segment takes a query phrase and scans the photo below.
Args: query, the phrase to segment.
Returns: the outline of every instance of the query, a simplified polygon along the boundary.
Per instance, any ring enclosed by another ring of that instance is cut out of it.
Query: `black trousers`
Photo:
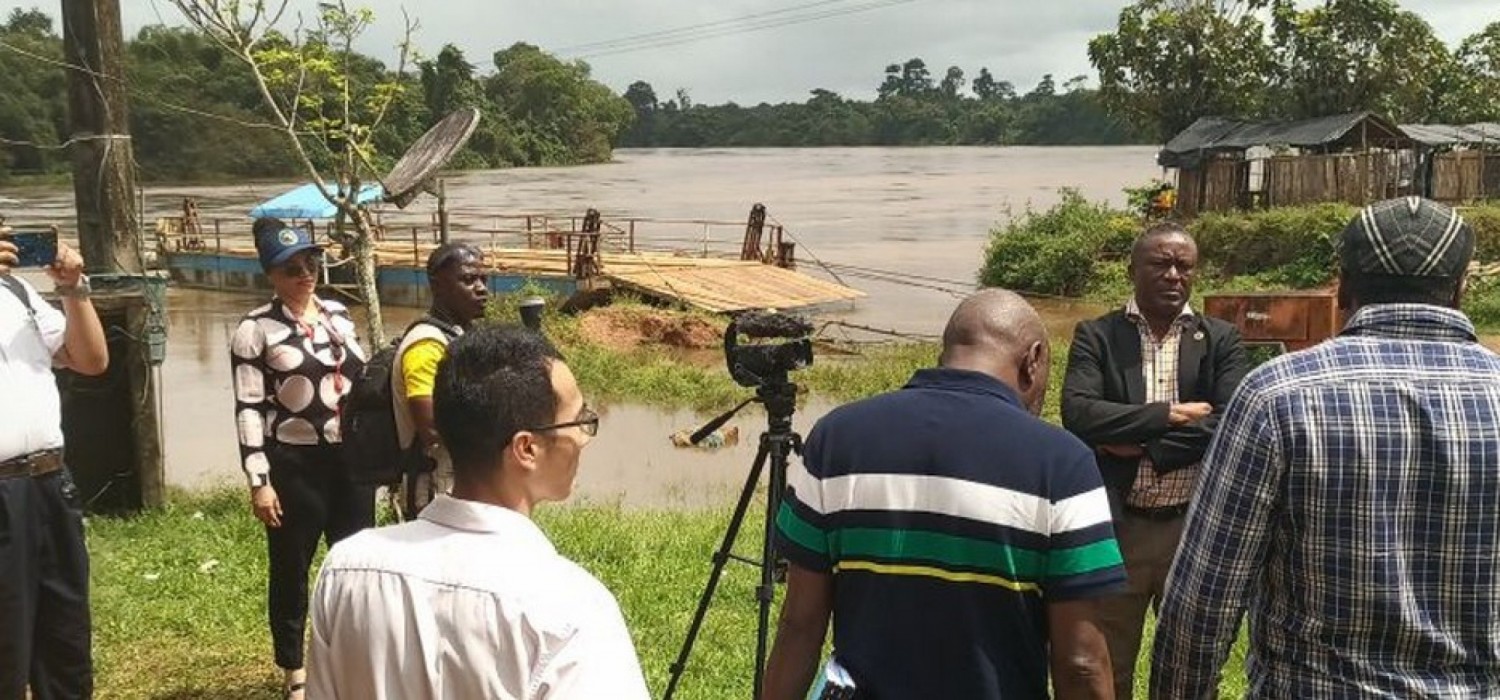
[[[284,669],[299,669],[304,666],[305,631],[309,600],[309,570],[320,540],[325,538],[329,546],[362,529],[374,525],[374,487],[354,485],[336,447],[274,445],[267,449],[271,483],[277,493],[283,511],[280,528],[266,528],[269,555],[268,616],[276,665]]]
[[[36,477],[20,477],[0,480],[0,700],[22,700],[29,682],[32,700],[59,700],[92,697],[93,686],[89,600],[89,564],[85,544],[80,499],[70,474],[65,469]]]

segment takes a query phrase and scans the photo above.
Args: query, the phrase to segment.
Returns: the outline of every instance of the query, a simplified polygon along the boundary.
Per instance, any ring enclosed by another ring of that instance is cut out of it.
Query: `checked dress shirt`
[[[1243,614],[1249,608],[1248,698],[1500,698],[1500,427],[1500,357],[1480,346],[1468,318],[1455,310],[1425,305],[1377,305],[1359,309],[1339,336],[1312,349],[1277,358],[1250,373],[1230,403],[1206,458],[1159,617],[1152,666],[1151,697],[1172,700],[1216,697],[1219,676]]]
[[[1179,363],[1182,334],[1193,324],[1194,312],[1186,303],[1165,336],[1158,341],[1133,296],[1126,304],[1125,313],[1136,326],[1140,336],[1142,360],[1141,366],[1146,394],[1145,403],[1178,403]],[[1140,460],[1136,477],[1126,498],[1127,505],[1148,509],[1164,508],[1183,505],[1189,501],[1199,470],[1197,464],[1162,474],[1158,473],[1149,456],[1143,456]]]

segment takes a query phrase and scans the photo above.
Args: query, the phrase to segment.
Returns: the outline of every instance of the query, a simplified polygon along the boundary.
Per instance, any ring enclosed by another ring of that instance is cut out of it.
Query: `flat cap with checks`
[[[1400,277],[1432,277],[1457,278],[1465,272],[1474,251],[1475,238],[1472,230],[1453,208],[1424,198],[1412,196],[1381,201],[1364,208],[1341,233],[1339,249],[1340,262],[1344,270],[1366,274]]]

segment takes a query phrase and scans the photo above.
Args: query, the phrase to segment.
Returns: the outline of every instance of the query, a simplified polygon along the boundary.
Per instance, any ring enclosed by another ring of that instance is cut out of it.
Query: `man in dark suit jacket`
[[[1249,363],[1237,329],[1229,323],[1194,313],[1188,303],[1198,256],[1195,242],[1179,224],[1162,222],[1146,230],[1133,245],[1129,270],[1135,294],[1122,308],[1076,326],[1063,389],[1062,412],[1064,426],[1095,449],[1102,476],[1109,493],[1117,536],[1127,566],[1128,591],[1101,602],[1101,620],[1110,649],[1118,699],[1133,697],[1134,671],[1146,609],[1158,604],[1176,550],[1199,465],[1225,405],[1247,371]]]

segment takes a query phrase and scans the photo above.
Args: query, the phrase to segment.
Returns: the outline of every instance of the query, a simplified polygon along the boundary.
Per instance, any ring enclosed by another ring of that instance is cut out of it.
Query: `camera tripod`
[[[775,519],[786,483],[786,472],[789,454],[801,451],[802,439],[792,428],[797,387],[783,376],[758,386],[756,395],[711,421],[692,435],[691,442],[696,443],[721,426],[749,403],[758,402],[766,407],[769,428],[761,434],[758,450],[721,544],[712,557],[713,566],[677,659],[670,667],[671,675],[663,700],[671,700],[678,684],[726,564],[731,559],[760,567],[760,582],[756,589],[758,608],[757,637],[753,687],[756,700],[761,696],[768,637],[771,604],[774,598],[774,574],[776,567],[773,539]],[[771,466],[765,508],[764,540],[759,561],[734,554],[732,549],[767,461]]]

